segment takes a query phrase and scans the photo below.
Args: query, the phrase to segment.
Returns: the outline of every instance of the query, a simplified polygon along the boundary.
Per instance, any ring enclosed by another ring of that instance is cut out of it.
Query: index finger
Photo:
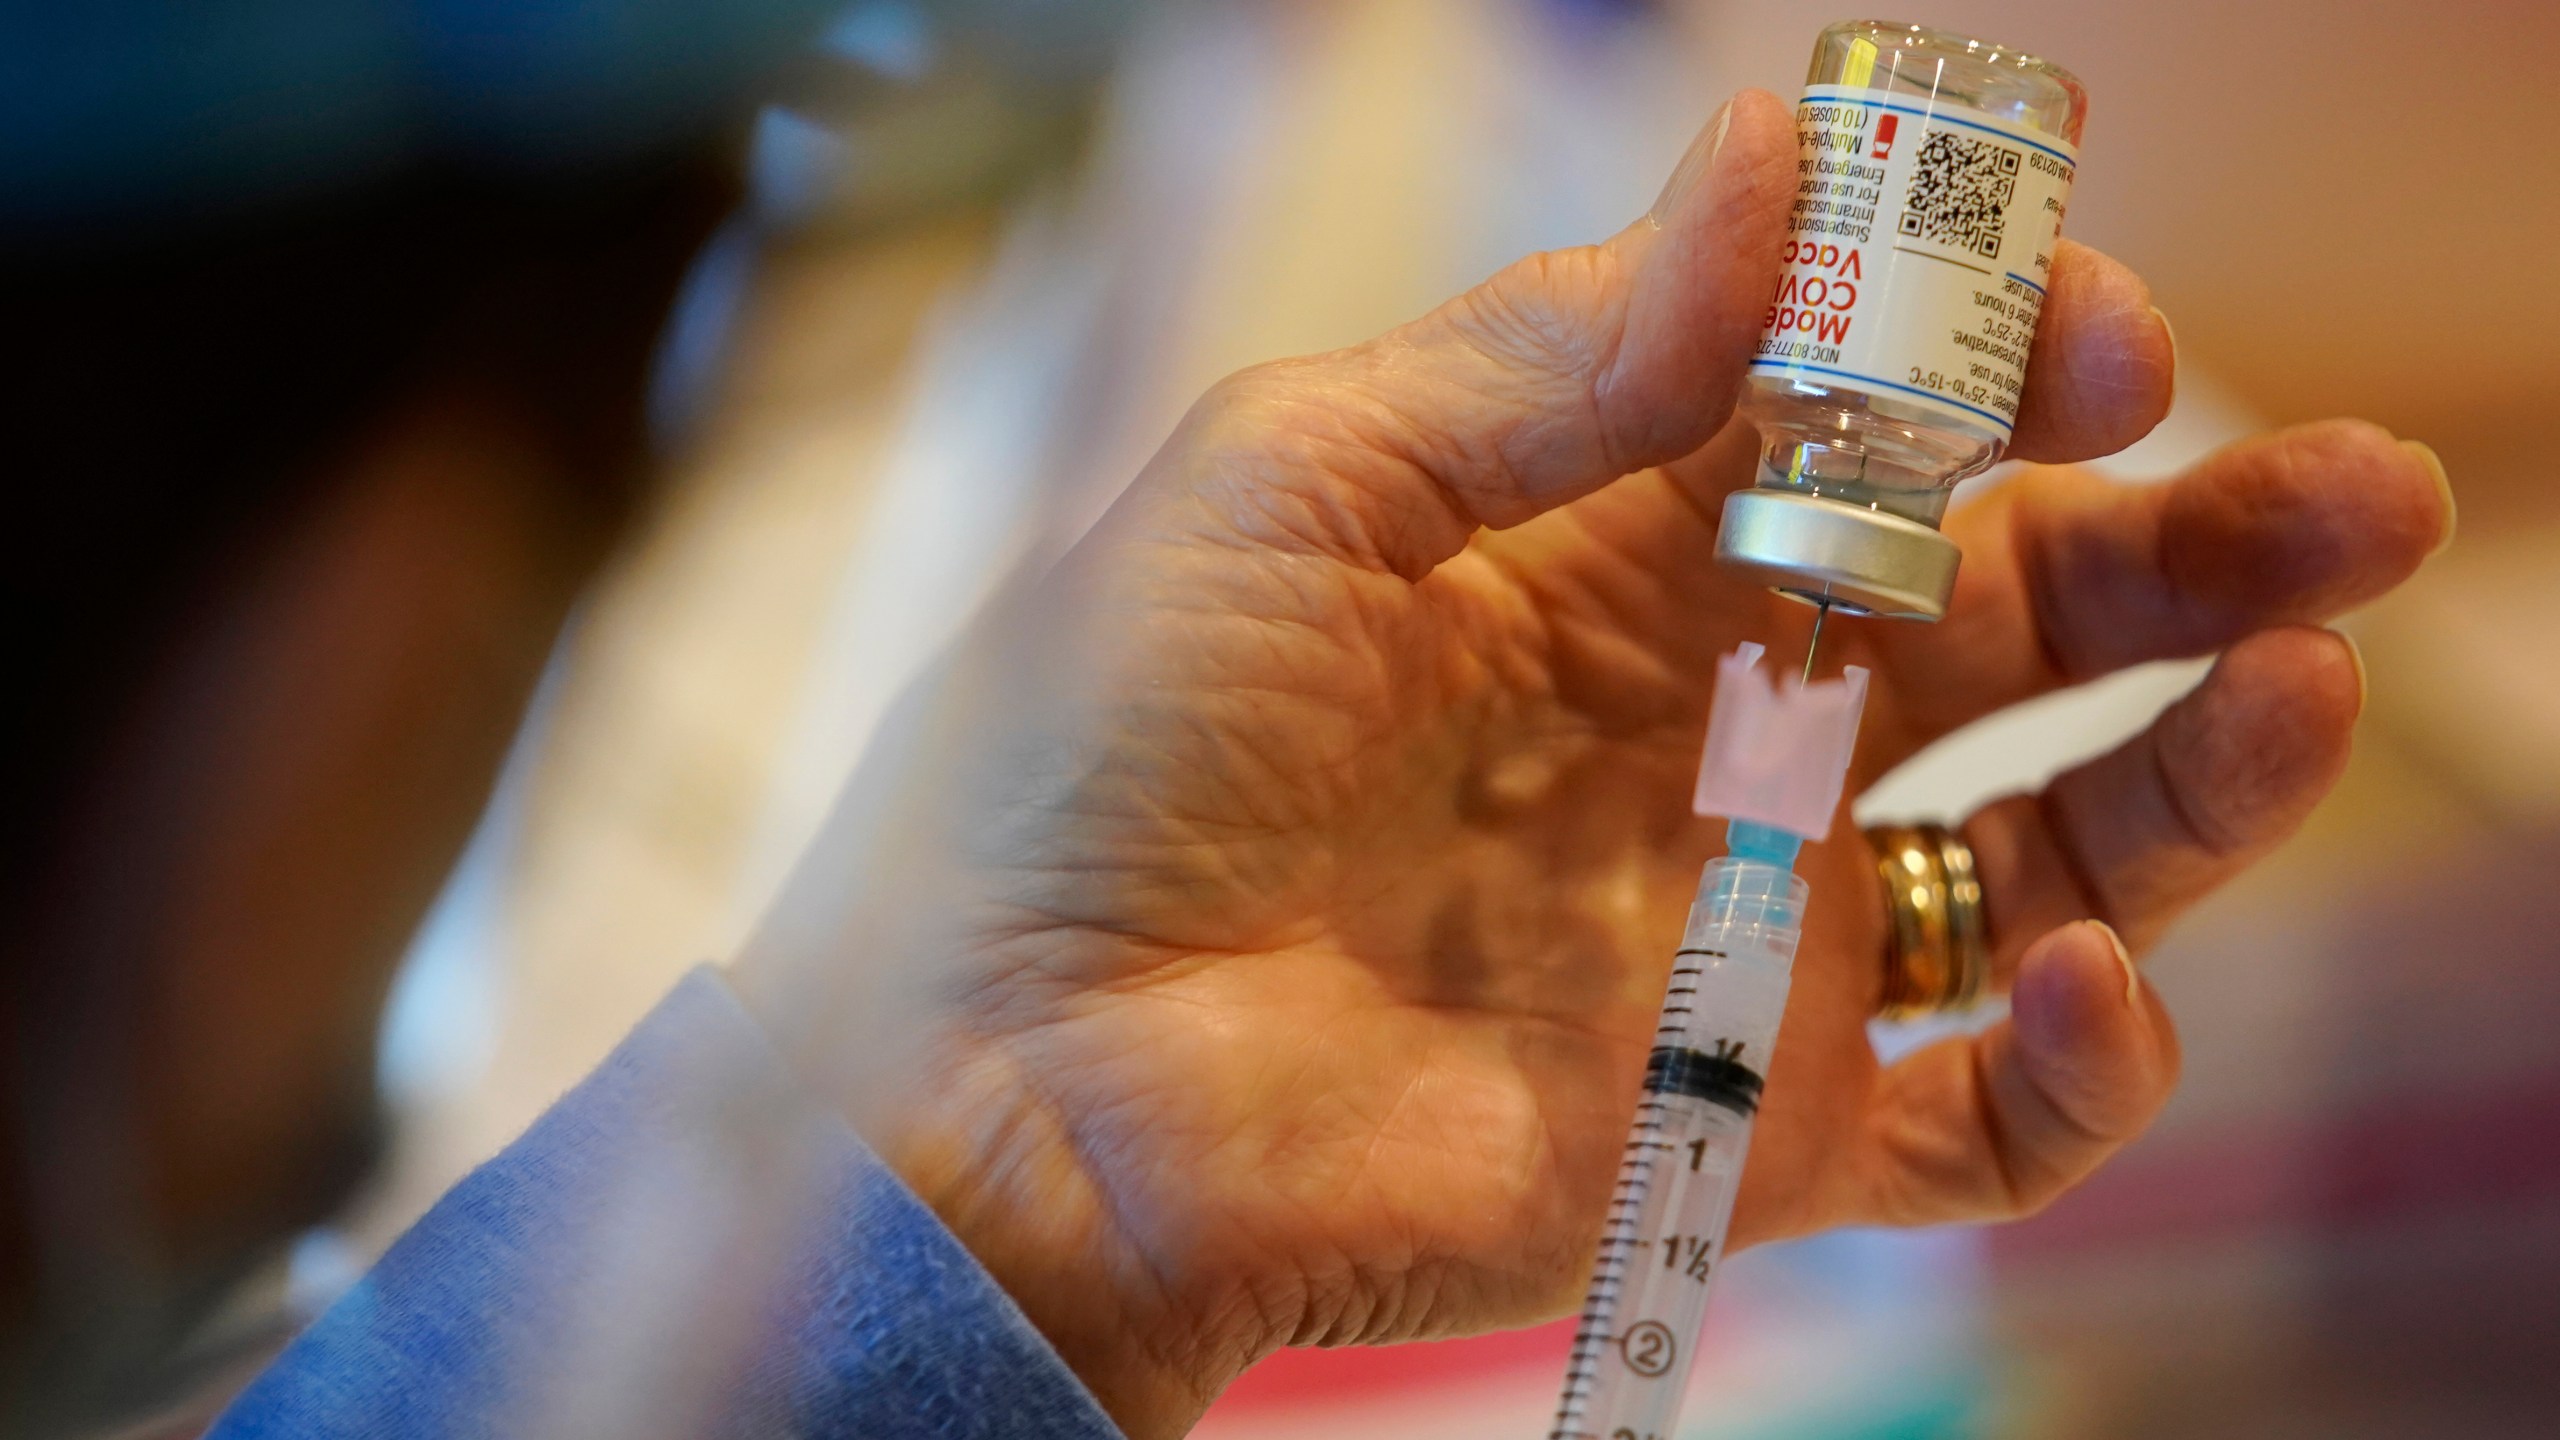
[[[1880,770],[1943,734],[2009,705],[2144,661],[2210,654],[2257,630],[2288,624],[2321,624],[2398,586],[2451,537],[2451,494],[2431,453],[2364,422],[2331,420],[2233,443],[2163,485],[2123,485],[2074,469],[2032,469],[1949,515],[1946,529],[1966,554],[1948,616],[1936,625],[1876,627],[1867,632],[1870,661],[1888,683],[1889,707],[1871,710],[1863,764]]]
[[[2152,302],[2148,286],[2129,268],[2094,249],[2064,239],[2056,251],[2048,292],[2029,357],[2019,415],[2007,456],[2014,459],[2053,462],[2085,460],[2115,453],[2147,434],[2166,414],[2174,394],[2175,348],[2170,326]]]

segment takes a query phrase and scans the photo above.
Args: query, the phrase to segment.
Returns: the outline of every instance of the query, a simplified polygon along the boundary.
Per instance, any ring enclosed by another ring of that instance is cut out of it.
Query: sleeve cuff
[[[1118,1430],[988,1273],[834,1112],[808,1097],[712,966],[691,972],[602,1065],[511,1146],[460,1183],[233,1403],[211,1434],[378,1433],[418,1436],[551,1433],[640,1436],[1116,1437]]]

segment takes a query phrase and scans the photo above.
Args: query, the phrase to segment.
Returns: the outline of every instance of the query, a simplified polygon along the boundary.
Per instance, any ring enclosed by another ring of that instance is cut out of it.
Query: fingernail
[[[2100,932],[2110,946],[2124,974],[2126,1001],[2131,1004],[2138,999],[2140,991],[2140,977],[2128,948],[2114,928],[2102,920],[2092,919],[2086,922]]]
[[[2430,558],[2449,548],[2454,541],[2458,518],[2456,502],[2447,472],[2439,456],[2424,442],[2404,439],[2401,444],[2419,458],[2429,471],[2438,489],[2444,511],[2444,524],[2441,537],[2430,554]]]
[[[2168,317],[2158,306],[2152,306],[2152,311],[2168,340],[2171,355],[2170,384],[2171,401],[2175,400],[2179,367],[2178,360],[2178,347],[2174,329]]]
[[[1727,133],[1732,107],[1729,100],[1716,111],[1689,147],[1647,215],[1648,221],[1658,230],[1710,171]]]
[[[2331,629],[2330,633],[2341,641],[2354,668],[2358,684],[2358,696],[2357,713],[2362,714],[2369,696],[2369,676],[2365,660],[2357,643],[2351,636],[2342,631]]]

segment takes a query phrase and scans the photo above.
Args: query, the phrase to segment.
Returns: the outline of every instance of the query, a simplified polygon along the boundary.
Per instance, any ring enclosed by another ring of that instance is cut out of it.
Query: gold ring
[[[1891,1020],[1967,1007],[1978,1001],[1987,985],[1989,967],[1982,890],[1971,849],[1949,828],[1934,824],[1871,827],[1864,832],[1875,852],[1886,899],[1888,920],[1884,993],[1878,1014]]]

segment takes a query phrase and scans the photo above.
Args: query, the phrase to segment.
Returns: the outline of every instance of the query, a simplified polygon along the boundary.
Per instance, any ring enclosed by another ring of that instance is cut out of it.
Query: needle
[[[1817,601],[1817,618],[1808,643],[1800,685],[1810,683],[1813,674],[1817,651],[1829,610],[1828,601]]]

